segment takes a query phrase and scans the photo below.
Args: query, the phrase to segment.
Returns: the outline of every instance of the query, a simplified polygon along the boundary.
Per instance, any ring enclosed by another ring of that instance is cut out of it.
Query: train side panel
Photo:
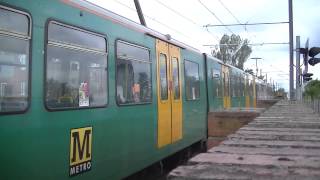
[[[184,88],[183,97],[183,124],[184,138],[186,138],[187,142],[195,142],[206,138],[207,118],[207,98],[206,94],[205,73],[205,63],[202,54],[200,54],[185,50],[182,50],[182,56],[184,66],[183,75]],[[198,79],[197,82],[193,80]]]
[[[223,98],[223,86],[222,71],[222,67],[221,63],[220,63],[211,57],[207,56],[207,79],[208,85],[207,83],[208,92],[209,112],[212,112],[221,110],[224,108],[223,103],[224,103]]]

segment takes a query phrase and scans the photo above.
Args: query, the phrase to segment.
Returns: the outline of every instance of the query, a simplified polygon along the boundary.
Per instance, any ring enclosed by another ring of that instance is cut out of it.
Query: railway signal
[[[313,66],[318,63],[320,62],[320,58],[315,58],[313,57],[309,59],[308,63]]]
[[[312,47],[309,51],[309,56],[311,57],[308,62],[309,64],[313,66],[318,63],[320,62],[320,58],[316,58],[314,57],[320,53],[320,47]]]
[[[316,55],[320,53],[320,47],[312,47],[311,49],[310,47],[309,54],[310,57],[315,57]]]
[[[312,78],[311,76],[313,76],[313,73],[306,73],[302,74],[304,82],[307,82],[313,79]]]

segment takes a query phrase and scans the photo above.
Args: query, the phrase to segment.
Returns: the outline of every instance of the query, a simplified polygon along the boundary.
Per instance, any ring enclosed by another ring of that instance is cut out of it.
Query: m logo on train
[[[91,165],[92,151],[92,127],[86,127],[84,128],[72,129],[70,133],[70,166],[69,175],[72,176],[91,170],[92,164]]]

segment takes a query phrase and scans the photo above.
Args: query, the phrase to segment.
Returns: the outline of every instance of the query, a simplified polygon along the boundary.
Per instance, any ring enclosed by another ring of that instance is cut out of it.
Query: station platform
[[[320,179],[320,119],[319,115],[314,113],[313,110],[301,103],[295,103],[288,101],[280,101],[274,105],[248,124],[241,128],[236,132],[230,135],[219,145],[190,159],[187,164],[178,167],[170,172],[167,179],[177,180],[188,179],[202,180],[206,179],[234,179],[238,180],[251,179],[266,179],[270,180],[286,179],[290,180],[295,179],[313,180]]]

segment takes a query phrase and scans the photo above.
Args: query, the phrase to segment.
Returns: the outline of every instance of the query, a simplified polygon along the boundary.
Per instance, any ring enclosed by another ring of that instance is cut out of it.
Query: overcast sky
[[[251,43],[285,43],[289,42],[289,35],[288,24],[250,26],[214,27],[204,28],[203,26],[209,24],[234,24],[239,22],[244,23],[279,22],[288,22],[288,0],[190,0],[186,1],[180,0],[139,0],[146,20],[147,26],[164,34],[169,34],[173,38],[188,44],[198,49],[203,52],[210,53],[211,51],[210,47],[203,45],[216,45],[223,34],[229,34],[233,33],[238,34],[243,38],[249,39]],[[280,45],[268,45],[252,46],[253,51],[250,58],[255,57],[263,58],[258,61],[259,74],[261,68],[263,72],[268,73],[268,79],[270,82],[270,78],[284,88],[288,90],[289,74],[289,44],[282,44]],[[301,46],[305,46],[306,39],[309,38],[310,46],[320,46],[320,21],[319,16],[320,4],[320,0],[293,0],[294,41],[297,35],[301,35]],[[116,13],[126,17],[134,21],[139,22],[133,0],[88,0]],[[320,64],[313,67],[309,67],[309,72],[315,73],[314,78],[320,79]],[[245,64],[245,68],[250,68],[255,70],[255,60],[249,59]]]

